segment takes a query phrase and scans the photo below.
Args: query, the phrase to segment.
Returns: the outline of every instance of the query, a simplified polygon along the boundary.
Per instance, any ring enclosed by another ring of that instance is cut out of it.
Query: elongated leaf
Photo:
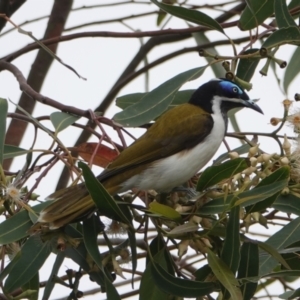
[[[139,299],[142,300],[151,300],[155,299],[162,300],[168,300],[170,295],[166,293],[159,288],[155,283],[153,279],[151,268],[151,263],[152,262],[148,263],[146,268],[142,275],[139,293]],[[154,257],[155,260],[163,269],[168,270],[168,264],[166,260],[166,256],[164,255],[164,251],[158,251]]]
[[[139,126],[149,122],[154,119],[161,115],[168,107],[174,98],[175,94],[182,85],[188,81],[196,79],[202,75],[207,66],[197,68],[181,73],[169,80],[162,84],[158,87],[144,96],[139,102],[129,107],[123,111],[116,114],[113,118],[116,122],[124,126]]]
[[[290,269],[290,267],[285,260],[277,250],[270,245],[266,243],[262,242],[258,242],[259,247],[269,254],[286,268],[286,269]]]
[[[297,27],[290,27],[288,28],[282,28],[276,31],[269,36],[265,41],[262,46],[262,47],[267,48],[271,48],[284,44],[300,45],[300,29]]]
[[[240,289],[238,288],[239,284],[237,280],[234,276],[234,275],[226,263],[218,257],[209,249],[207,249],[208,251],[208,257],[207,257],[210,268],[211,267],[212,271],[216,277],[231,295],[231,299],[236,300],[242,300],[243,298]]]
[[[78,165],[83,171],[83,176],[85,180],[85,183],[96,205],[100,212],[109,218],[128,224],[131,224],[131,220],[127,218],[116,202],[108,193],[102,185],[97,179],[85,163],[79,162]]]
[[[0,244],[8,244],[19,240],[27,236],[28,236],[28,231],[32,225],[33,224],[30,219],[26,210],[23,210],[16,214],[10,218],[4,221],[0,224]]]
[[[240,208],[241,207],[237,206],[232,208],[229,215],[229,219],[226,228],[226,237],[222,249],[221,258],[226,264],[234,274],[235,274],[239,266],[240,258]]]
[[[205,281],[208,276],[212,273],[212,271],[209,265],[207,264],[197,270],[193,275],[195,276],[196,280],[201,281]]]
[[[83,233],[84,243],[86,247],[88,252],[94,261],[101,271],[102,274],[104,278],[105,286],[108,299],[121,299],[116,289],[112,283],[107,276],[105,271],[102,265],[102,259],[97,242],[97,238],[99,231],[99,220],[97,220],[95,216],[88,218],[83,221]]]
[[[6,132],[6,120],[8,108],[8,103],[6,99],[0,98],[0,165],[2,165],[4,157],[4,144]]]
[[[129,94],[122,96],[118,97],[116,100],[116,105],[122,109],[125,109],[130,106],[133,105],[142,100],[142,98],[146,96],[149,93],[132,93],[134,94]],[[172,102],[170,104],[167,109],[168,110],[178,105],[188,102],[195,90],[191,89],[192,90],[186,90],[178,91],[175,95]]]
[[[166,205],[158,203],[157,201],[154,201],[149,204],[149,211],[153,213],[158,214],[168,219],[179,222],[182,220],[181,216],[177,211],[170,207]]]
[[[296,196],[292,194],[286,195],[282,195],[280,194],[275,201],[272,206],[274,208],[280,211],[287,213],[292,213],[297,215],[300,216],[300,199]]]
[[[155,0],[151,0],[151,1],[163,10],[175,16],[185,20],[188,21],[195,23],[199,25],[205,26],[209,28],[214,29],[222,33],[224,33],[223,29],[219,23],[215,20],[209,16],[199,11],[195,10],[185,9],[187,8],[177,6],[173,6],[162,3]]]
[[[297,26],[297,25],[292,17],[289,12],[288,9],[287,5],[286,0],[277,0],[274,2],[274,6],[276,21],[279,28],[284,28],[292,26]]]
[[[249,30],[253,29],[264,22],[267,18],[271,16],[274,11],[274,1],[276,0],[263,0],[259,1],[255,0],[247,0],[247,5],[242,14],[239,21],[238,25],[241,30]]]
[[[202,174],[197,184],[197,189],[198,191],[202,191],[209,187],[214,185],[218,183],[235,175],[236,174],[241,172],[246,169],[249,165],[249,164],[246,158],[236,158],[238,159],[231,160],[224,163],[220,165],[208,167]]]
[[[153,279],[155,283],[160,289],[166,293],[180,297],[193,298],[203,296],[210,293],[216,289],[215,283],[209,282],[201,282],[188,280],[175,277],[170,274],[159,264],[153,261],[149,264],[151,264],[151,270]]]
[[[11,292],[25,284],[32,278],[33,278],[42,266],[50,254],[51,252],[51,248],[48,242],[43,243],[38,236],[31,236],[26,242],[23,246],[21,250],[21,256],[16,263],[9,274],[7,279],[5,282],[5,289],[9,292]]]
[[[300,217],[298,217],[290,222],[286,225],[280,230],[271,236],[265,243],[271,246],[278,251],[300,240],[299,229],[300,231]],[[261,257],[260,262],[260,274],[263,275],[268,273],[279,263],[270,255],[265,256]]]
[[[168,234],[168,236],[173,235],[179,235],[191,232],[194,232],[198,230],[198,225],[192,222],[188,222],[181,225],[177,226],[171,230]]]
[[[39,295],[40,284],[39,279],[39,275],[37,272],[27,283],[22,286],[22,288],[23,292],[27,292],[29,295],[28,299],[26,296],[26,299],[33,300],[37,300]]]
[[[241,258],[239,267],[238,272],[238,278],[244,278],[257,277],[259,272],[259,255],[258,246],[256,243],[244,242],[241,248]],[[251,300],[254,295],[256,291],[257,286],[257,282],[247,282],[241,286],[241,290],[243,295],[243,300]]]
[[[241,79],[247,82],[250,82],[255,72],[257,66],[260,60],[259,56],[254,58],[250,57],[250,58],[239,59],[236,76]],[[253,53],[259,53],[259,49],[255,48],[251,48],[253,49],[249,49],[242,53],[245,55]]]
[[[298,298],[300,295],[300,288],[298,289],[297,289],[293,291],[288,291],[277,296],[281,299],[300,299]]]
[[[55,112],[50,115],[50,119],[55,129],[56,133],[57,133],[65,129],[69,126],[71,125],[79,119],[80,117],[72,115],[67,113],[61,112]]]
[[[65,258],[65,252],[60,251],[60,252],[57,253],[55,261],[52,268],[51,273],[48,279],[44,290],[43,297],[42,299],[50,299],[51,293],[55,285],[55,281],[54,283],[53,278],[55,276],[57,276],[59,270]]]
[[[14,158],[14,157],[22,155],[27,154],[29,151],[22,148],[16,147],[17,146],[8,145],[4,145],[4,159]]]
[[[300,59],[300,47],[297,47],[292,56],[291,59],[290,59],[285,71],[283,81],[283,87],[285,92],[288,93],[288,90],[289,86],[291,83],[299,73],[300,71],[300,67],[299,69],[298,63]]]
[[[277,192],[279,193],[276,193],[270,197],[266,198],[266,199],[251,206],[246,207],[246,210],[247,214],[251,214],[250,213],[263,211],[269,207],[273,206],[272,205],[280,194],[281,194],[281,192]]]

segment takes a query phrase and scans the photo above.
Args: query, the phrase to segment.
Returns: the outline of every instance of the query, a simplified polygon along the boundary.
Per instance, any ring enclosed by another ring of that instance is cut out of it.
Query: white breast
[[[138,188],[140,190],[146,190],[153,189],[157,191],[169,191],[187,181],[201,169],[213,156],[218,149],[224,137],[225,129],[225,123],[223,117],[218,108],[219,107],[213,107],[215,113],[212,114],[214,125],[210,134],[198,145],[191,149],[182,151],[169,157],[157,161],[152,168],[146,170],[142,173],[134,176],[125,181],[122,190],[125,191],[134,187]]]

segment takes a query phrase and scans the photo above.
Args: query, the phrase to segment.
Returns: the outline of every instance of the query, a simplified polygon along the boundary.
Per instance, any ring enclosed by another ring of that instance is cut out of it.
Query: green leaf
[[[247,5],[242,14],[239,21],[238,25],[241,30],[249,30],[253,29],[264,22],[265,20],[273,14],[274,10],[274,0],[259,0],[261,1],[253,0],[247,0]]]
[[[99,268],[99,269],[103,270],[102,261],[102,259],[97,242],[97,238],[100,230],[99,225],[99,220],[96,220],[96,218],[94,215],[84,220],[82,230],[83,228],[83,236],[84,244],[88,252],[92,258]]]
[[[231,207],[231,205],[240,205],[244,207],[255,204],[266,199],[279,192],[288,185],[289,171],[289,167],[282,167],[274,172],[270,175],[261,181],[256,187],[251,190],[237,194],[232,194],[227,196],[225,200],[224,197],[215,199],[207,203],[200,208],[198,212],[205,215],[210,214],[220,213],[228,211]]]
[[[200,227],[196,224],[192,222],[187,222],[181,225],[177,226],[174,228],[169,232],[168,231],[168,236],[176,235],[176,236],[184,234],[191,232],[196,232],[199,228]]]
[[[208,248],[207,249],[208,253],[208,257],[207,257],[210,268],[211,267],[212,271],[216,277],[220,282],[226,289],[230,294],[232,300],[242,300],[243,298],[240,289],[238,288],[239,284],[238,280],[237,280],[232,272],[225,262],[218,257]]]
[[[217,289],[215,283],[209,282],[205,282],[193,281],[176,277],[168,273],[158,262],[152,261],[151,266],[152,277],[155,283],[160,289],[166,293],[180,297],[193,298],[203,296],[208,294]]]
[[[207,264],[201,267],[196,271],[195,271],[193,275],[194,275],[197,281],[205,281],[207,277],[211,275],[212,271],[209,265]]]
[[[55,112],[50,115],[50,119],[55,129],[56,133],[57,133],[63,130],[74,123],[75,122],[79,119],[81,118],[67,113],[61,112]]]
[[[236,76],[241,79],[247,82],[250,82],[253,76],[257,66],[260,61],[260,58],[258,57],[248,57],[250,58],[239,59]],[[243,54],[244,55],[255,53],[259,53],[259,49],[255,48],[254,48],[244,51]]]
[[[142,300],[151,300],[155,299],[160,300],[169,300],[169,294],[165,292],[158,288],[158,287],[155,283],[152,276],[151,266],[151,262],[149,263],[148,263],[144,272],[143,273],[141,280],[139,292],[139,299]],[[167,270],[168,268],[168,264],[166,260],[165,251],[158,251],[154,256],[155,261],[164,269]],[[152,255],[154,254],[151,250]]]
[[[133,127],[142,125],[149,122],[154,119],[161,115],[168,107],[173,100],[176,93],[181,86],[188,81],[196,79],[202,75],[207,66],[197,68],[181,73],[169,80],[162,84],[158,87],[144,96],[140,101],[121,112],[117,113],[113,118],[116,122],[124,126],[131,126]]]
[[[266,199],[251,206],[246,207],[246,211],[248,215],[249,214],[255,212],[259,212],[263,211],[268,208],[272,206],[272,205],[280,194],[282,193],[280,192],[279,192],[267,198]]]
[[[5,282],[5,288],[8,292],[12,292],[16,289],[27,283],[30,279],[34,277],[47,259],[51,252],[51,247],[47,241],[43,243],[39,236],[31,236],[21,248],[21,256],[13,267],[7,278]]]
[[[300,288],[297,289],[293,291],[288,291],[284,293],[279,295],[278,297],[282,299],[296,299],[294,298],[300,299],[298,298],[300,295]]]
[[[300,47],[298,46],[294,52],[291,58],[288,63],[284,74],[283,83],[283,88],[286,93],[288,93],[288,88],[291,83],[299,73],[300,71],[300,67],[299,69],[298,63],[300,59]]]
[[[97,179],[91,171],[87,165],[82,162],[78,163],[79,168],[81,168],[83,172],[83,178],[84,176],[86,186],[91,196],[94,201],[96,206],[102,214],[109,218],[122,222],[126,224],[131,224],[131,220],[127,218],[117,203],[108,193],[102,185]]]
[[[52,268],[51,273],[46,283],[46,284],[44,291],[42,300],[43,299],[50,299],[51,293],[55,285],[55,283],[53,279],[56,275],[57,276],[59,270],[65,258],[65,252],[60,251],[60,252],[57,253],[55,261]]]
[[[116,105],[122,109],[125,109],[130,106],[133,105],[142,100],[142,98],[146,96],[149,93],[132,93],[134,94],[130,94],[118,97],[116,100]],[[175,95],[172,102],[170,104],[167,109],[168,110],[174,107],[188,102],[195,90],[194,89],[192,90],[186,90],[178,91]]]
[[[6,124],[7,118],[6,120],[8,109],[8,103],[6,99],[2,98],[0,98],[0,165],[2,165],[4,157],[4,145],[6,133]]]
[[[166,205],[158,203],[157,201],[154,201],[149,204],[149,209],[147,210],[155,214],[158,214],[170,220],[172,220],[178,222],[182,221],[181,215],[175,210],[172,208]]]
[[[241,207],[237,206],[232,208],[229,215],[229,219],[226,228],[226,237],[224,241],[223,247],[222,249],[221,258],[226,264],[234,274],[235,274],[239,266],[240,258],[240,208]]]
[[[108,300],[109,299],[121,299],[116,289],[110,280],[107,276],[105,271],[102,265],[102,259],[97,242],[97,238],[98,234],[101,229],[99,225],[99,219],[96,218],[96,216],[91,216],[93,217],[88,218],[83,221],[83,235],[84,243],[88,252],[102,273],[104,278],[106,291]]]
[[[278,251],[285,248],[290,245],[300,240],[299,229],[300,231],[300,217],[298,217],[287,224],[280,230],[271,236],[265,243],[271,246]],[[260,258],[260,274],[266,274],[270,272],[279,263],[270,255],[267,255]]]
[[[246,162],[248,162],[246,158],[235,158],[237,159],[230,160],[220,165],[208,167],[202,174],[197,184],[197,189],[198,191],[202,191],[209,187],[214,185],[222,181],[223,180],[231,177],[238,173],[242,172],[244,170],[250,165]]]
[[[14,157],[26,154],[30,151],[25,149],[10,145],[4,145],[4,159],[14,158]]]
[[[293,26],[297,26],[297,25],[292,17],[289,12],[287,5],[286,0],[276,0],[274,3],[275,16],[277,24],[279,28],[283,28]]]
[[[33,224],[30,219],[26,210],[23,210],[18,213],[8,219],[7,219],[0,224],[0,244],[8,244],[19,240],[27,236],[28,236],[28,231],[32,225]]]
[[[282,195],[280,194],[275,201],[272,206],[274,208],[280,211],[287,213],[292,213],[297,215],[300,216],[300,198],[292,194],[286,195]]]
[[[238,272],[238,278],[244,278],[257,277],[259,272],[259,252],[257,243],[244,242],[241,248],[241,258],[239,267]],[[248,282],[240,286],[243,296],[243,300],[249,300],[253,299],[253,297],[256,291],[257,286],[257,282]]]
[[[262,242],[258,242],[259,247],[269,254],[286,268],[286,269],[290,269],[290,267],[285,260],[277,250],[278,249],[276,249],[267,243]]]
[[[195,23],[199,25],[205,26],[209,28],[214,29],[222,33],[224,33],[224,31],[220,24],[215,20],[209,16],[201,12],[200,11],[187,9],[183,7],[167,5],[162,3],[155,0],[150,0],[156,5],[163,10],[172,15],[178,17],[187,21]]]
[[[27,291],[29,295],[30,296],[25,298],[27,299],[32,300],[37,300],[38,298],[40,286],[39,278],[39,274],[37,272],[34,277],[30,279],[27,283],[22,286],[23,293]]]
[[[300,45],[300,31],[298,27],[290,27],[288,28],[282,28],[276,31],[269,36],[265,41],[262,46],[262,47],[267,48],[271,48],[284,44]]]

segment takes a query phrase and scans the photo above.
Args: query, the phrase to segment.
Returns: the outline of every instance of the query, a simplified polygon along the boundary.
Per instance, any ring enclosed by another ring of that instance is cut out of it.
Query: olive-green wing
[[[170,156],[179,152],[193,147],[202,141],[210,132],[213,126],[213,120],[210,114],[207,113],[200,108],[187,103],[179,106],[167,112],[163,115],[149,128],[147,132],[131,145],[122,152],[98,177],[100,181],[108,179],[110,177],[141,165],[150,163],[156,160]]]

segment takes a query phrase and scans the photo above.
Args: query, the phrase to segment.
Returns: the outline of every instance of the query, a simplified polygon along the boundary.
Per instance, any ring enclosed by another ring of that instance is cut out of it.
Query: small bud
[[[279,118],[272,117],[270,120],[270,124],[274,126],[276,126],[280,123],[283,121],[281,120],[283,119]]]
[[[190,218],[190,220],[189,221],[197,225],[201,223],[200,222],[202,221],[202,218],[198,216],[194,215]]]
[[[185,213],[190,211],[192,208],[192,206],[183,206],[179,204],[176,204],[175,209],[175,210],[181,214],[181,213]]]
[[[118,265],[120,264],[116,261],[115,257],[112,257],[113,268],[115,273],[124,279],[125,279],[127,278],[123,275],[122,268]]]
[[[281,191],[281,195],[285,196],[289,194],[290,192],[289,188],[287,187],[286,187]]]
[[[262,76],[267,76],[269,67],[270,65],[271,59],[268,58],[266,61],[266,62],[262,69],[259,71]]]
[[[201,238],[202,242],[209,248],[213,248],[213,247],[210,242],[209,239],[205,238]]]
[[[252,166],[248,168],[243,171],[243,174],[247,175],[248,176],[249,176],[254,172],[256,171],[256,167],[252,167]]]
[[[231,160],[238,158],[239,158],[239,154],[236,152],[229,152],[228,155]]]
[[[183,240],[179,243],[178,248],[178,256],[180,260],[184,254],[185,255],[187,252],[190,241],[188,240]]]
[[[284,137],[284,141],[282,145],[282,147],[286,155],[289,156],[291,155],[291,144],[288,139],[285,133]]]
[[[222,190],[225,192],[229,192],[230,194],[231,190],[231,185],[227,183],[226,183],[222,185]]]
[[[251,166],[254,167],[257,165],[257,158],[253,157],[251,157],[250,160]]]
[[[230,62],[228,61],[224,61],[222,64],[222,65],[226,72],[229,72],[230,70]]]
[[[255,156],[258,152],[258,145],[256,145],[254,146],[249,149],[248,156],[251,157]]]
[[[225,78],[229,80],[233,81],[235,77],[233,73],[231,71],[227,71],[225,75]]]
[[[287,62],[283,60],[273,57],[271,57],[272,60],[278,65],[279,65],[280,68],[285,68],[287,66]]]
[[[286,99],[282,102],[284,106],[284,108],[287,112],[288,111],[293,102],[291,100],[287,99]]]
[[[264,47],[262,47],[259,51],[259,52],[261,56],[262,57],[266,57],[268,54],[268,49]]]
[[[262,161],[266,163],[269,163],[273,156],[274,155],[266,154],[268,153],[264,153],[260,156],[262,157]]]
[[[239,78],[240,77],[235,76],[234,81],[240,86],[244,89],[248,91],[250,91],[252,89],[253,85],[250,83]]]
[[[289,165],[290,162],[288,158],[286,157],[282,157],[280,160],[280,161],[283,166],[288,165]]]
[[[203,49],[200,49],[199,52],[199,56],[204,57],[208,57],[215,58],[215,54],[213,54]]]

